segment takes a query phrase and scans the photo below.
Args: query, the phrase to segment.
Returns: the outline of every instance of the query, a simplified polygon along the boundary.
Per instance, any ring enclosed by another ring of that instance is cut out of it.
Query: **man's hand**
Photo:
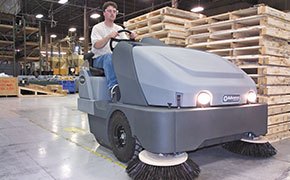
[[[117,33],[116,31],[111,33],[107,36],[108,40],[110,40],[111,38],[115,38],[119,35],[118,32]]]
[[[138,36],[137,35],[135,32],[131,31],[130,38],[130,39],[134,39]]]

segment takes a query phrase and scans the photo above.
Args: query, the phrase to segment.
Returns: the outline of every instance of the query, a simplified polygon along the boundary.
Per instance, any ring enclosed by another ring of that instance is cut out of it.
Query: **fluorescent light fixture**
[[[35,17],[39,19],[41,19],[43,16],[43,14],[37,14]]]
[[[70,33],[71,32],[75,32],[76,30],[76,28],[72,27],[73,28],[69,28]]]
[[[58,3],[63,4],[67,3],[69,1],[67,0],[59,0]]]
[[[100,16],[100,14],[96,13],[94,13],[90,15],[90,18],[95,19],[99,18]]]
[[[80,42],[81,41],[85,40],[85,38],[83,37],[79,37]]]
[[[201,6],[199,6],[192,8],[191,11],[196,13],[199,12],[203,11],[205,9]]]
[[[51,34],[50,37],[52,38],[56,38],[58,36],[55,34]]]

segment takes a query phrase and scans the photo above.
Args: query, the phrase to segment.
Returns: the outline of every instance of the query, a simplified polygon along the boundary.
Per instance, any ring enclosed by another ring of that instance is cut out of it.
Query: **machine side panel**
[[[109,92],[107,88],[106,78],[101,76],[92,76],[90,72],[87,70],[83,70],[80,72],[79,93],[79,97],[81,98],[93,100],[110,100]]]
[[[109,138],[108,137],[107,120],[101,117],[99,117],[88,114],[89,125],[90,127],[90,131],[95,137],[99,144],[101,144],[103,146],[110,148]]]
[[[155,153],[164,152],[164,153],[171,152],[175,152],[175,126],[174,111],[170,111],[159,109],[149,107],[145,108],[141,106],[134,106],[117,104],[112,106],[112,111],[119,110],[123,112],[126,116],[129,122],[133,135],[136,136],[141,143],[144,148],[152,152],[157,152]]]
[[[113,54],[113,66],[116,74],[120,89],[121,95],[121,99],[120,101],[126,104],[130,104],[147,106],[147,102],[145,98],[136,73],[134,61],[132,53],[132,45],[129,44],[125,42],[119,42],[117,46],[115,48]]]
[[[78,110],[82,111],[83,112],[87,112],[85,113],[91,114],[93,115],[95,110],[94,101],[92,100],[82,98],[78,98],[77,102],[78,101],[77,105],[78,103]]]
[[[89,71],[82,69],[84,70],[80,71],[79,82],[79,97],[82,98],[87,99],[91,99],[91,100],[93,99],[92,86],[90,79],[91,76]]]
[[[151,152],[158,153],[170,153],[197,150],[200,147],[218,144],[240,139],[246,133],[250,132],[256,134],[257,136],[266,134],[267,130],[267,105],[253,104],[255,105],[230,106],[222,107],[200,108],[172,109],[152,107],[144,108],[140,106],[134,106],[117,104],[112,107],[112,111],[119,110],[124,112],[130,124],[133,135],[137,137],[140,142],[145,149]]]
[[[228,137],[236,134],[243,133],[251,132],[258,136],[266,134],[267,130],[267,105],[261,105],[259,106],[241,106],[241,108],[229,107],[227,109],[219,108],[213,108],[209,109],[205,108],[204,110],[191,112],[190,111],[186,112],[181,111],[176,113],[176,137],[179,141],[176,142],[177,151],[184,150],[191,150],[196,148],[200,146],[203,142],[208,140],[212,140],[210,145],[222,143],[223,142],[218,142],[222,139],[216,139],[216,138]],[[232,139],[228,140],[225,138],[222,140],[227,142]],[[218,140],[215,143],[214,139]]]
[[[98,76],[96,77],[91,77],[91,83],[93,88],[92,91],[94,99],[95,100],[110,100],[109,89],[108,91],[106,79],[105,77]]]

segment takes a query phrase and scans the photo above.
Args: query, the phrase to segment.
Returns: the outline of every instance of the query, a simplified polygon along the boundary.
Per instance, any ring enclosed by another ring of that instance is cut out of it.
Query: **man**
[[[117,34],[119,33],[117,31],[124,29],[120,26],[115,24],[114,22],[116,18],[118,12],[116,2],[108,1],[103,4],[102,10],[103,10],[104,21],[95,25],[93,28],[91,33],[92,51],[95,55],[94,58],[93,66],[99,68],[103,68],[106,78],[107,82],[107,86],[111,93],[111,99],[118,90],[118,85],[115,73],[112,64],[112,53],[109,46],[109,42],[111,38],[116,38],[125,39],[127,38],[124,33]],[[134,39],[137,35],[134,33],[130,33],[130,38]]]

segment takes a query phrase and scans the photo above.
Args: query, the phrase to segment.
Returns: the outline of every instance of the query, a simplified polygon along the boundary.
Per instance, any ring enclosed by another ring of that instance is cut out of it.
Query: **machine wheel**
[[[109,138],[114,155],[116,156],[118,160],[125,163],[132,159],[133,156],[135,151],[135,139],[132,135],[131,129],[128,121],[125,115],[125,114],[120,111],[115,111],[111,117],[109,125]]]

